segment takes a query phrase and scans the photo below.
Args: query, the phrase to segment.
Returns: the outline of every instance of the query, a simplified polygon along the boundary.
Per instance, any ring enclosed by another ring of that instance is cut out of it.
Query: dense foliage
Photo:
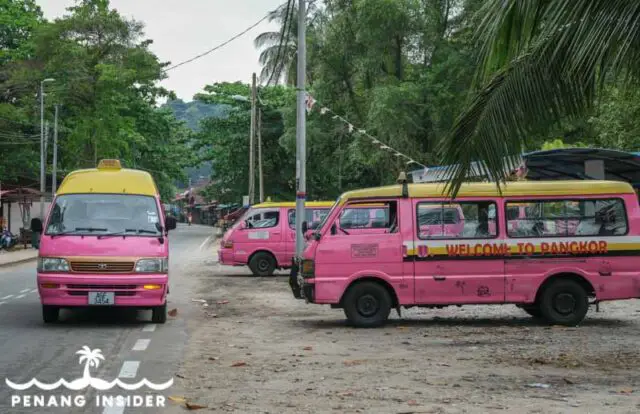
[[[168,110],[156,108],[159,100],[172,97],[172,93],[156,85],[165,77],[162,64],[148,48],[152,41],[144,39],[143,26],[140,22],[128,20],[110,8],[109,0],[79,0],[63,18],[47,22],[33,0],[0,0],[0,127],[0,177],[5,181],[24,182],[39,176],[39,102],[37,95],[42,79],[55,78],[45,85],[46,118],[52,125],[54,104],[59,104],[59,171],[65,172],[79,168],[95,166],[95,161],[104,158],[120,158],[125,166],[147,170],[153,174],[160,187],[163,198],[170,199],[174,193],[173,183],[184,176],[184,166],[192,163],[187,146],[192,132]],[[50,172],[51,143],[48,156]]]

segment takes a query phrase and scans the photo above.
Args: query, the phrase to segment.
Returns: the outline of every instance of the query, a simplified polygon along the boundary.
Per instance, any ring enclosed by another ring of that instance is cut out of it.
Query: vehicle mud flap
[[[302,299],[303,297],[301,291],[301,287],[298,282],[297,278],[299,267],[295,260],[294,260],[292,264],[289,279],[289,284],[291,288],[293,294],[296,299]]]

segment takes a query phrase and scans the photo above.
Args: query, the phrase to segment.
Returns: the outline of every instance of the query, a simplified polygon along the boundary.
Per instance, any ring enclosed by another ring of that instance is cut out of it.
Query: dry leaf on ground
[[[174,317],[177,315],[177,309],[175,308],[170,310],[169,309],[168,314],[169,316]]]
[[[227,300],[223,300],[215,302],[220,305],[227,304],[230,302]]]
[[[232,367],[239,367],[246,366],[247,364],[246,362],[242,361],[236,361],[238,362],[234,362],[231,366]]]
[[[196,404],[191,404],[187,402],[185,402],[185,407],[189,410],[197,410],[207,408],[207,406],[200,405]]]
[[[173,402],[180,403],[178,404],[186,403],[186,399],[184,397],[178,396],[169,396],[168,399]]]

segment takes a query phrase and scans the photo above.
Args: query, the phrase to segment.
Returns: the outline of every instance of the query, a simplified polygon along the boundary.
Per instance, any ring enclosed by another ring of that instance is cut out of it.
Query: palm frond
[[[258,35],[254,40],[254,45],[257,49],[261,49],[266,46],[269,47],[277,45],[280,37],[280,32],[265,32]]]
[[[505,69],[497,74],[475,98],[456,121],[452,134],[438,148],[442,155],[442,161],[446,164],[451,164],[446,173],[451,179],[449,189],[451,196],[455,194],[468,175],[473,161],[482,161],[484,173],[489,180],[499,183],[504,180],[513,166],[505,163],[506,159],[521,154],[525,146],[527,137],[546,128],[564,118],[575,118],[587,112],[591,107],[595,91],[596,77],[586,78],[579,74],[573,77],[561,71],[555,66],[549,67],[549,52],[545,53],[543,48],[537,49],[515,60]]]

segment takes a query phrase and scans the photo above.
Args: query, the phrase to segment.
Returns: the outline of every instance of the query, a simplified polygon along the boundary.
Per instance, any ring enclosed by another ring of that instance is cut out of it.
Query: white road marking
[[[122,367],[118,376],[120,378],[135,378],[140,364],[140,361],[124,361]]]
[[[9,299],[13,297],[13,295],[8,295],[2,298],[0,299],[4,300]]]
[[[142,351],[146,350],[150,343],[150,339],[138,339],[134,345],[132,349],[134,351]]]
[[[25,297],[26,295],[27,294],[22,294],[17,296],[16,295],[16,299],[20,299]]]
[[[38,292],[38,289],[33,289],[32,288],[31,293],[35,293]]]
[[[4,304],[7,302],[3,301],[0,301],[0,305]]]
[[[141,330],[144,332],[151,332],[155,331],[155,330],[157,326],[156,324],[148,324]]]
[[[21,293],[25,293],[30,291],[30,289],[24,289],[19,292]]]
[[[208,242],[211,238],[213,236],[208,236],[210,237],[207,237],[201,245],[200,244],[199,250],[202,250],[204,247]]]

